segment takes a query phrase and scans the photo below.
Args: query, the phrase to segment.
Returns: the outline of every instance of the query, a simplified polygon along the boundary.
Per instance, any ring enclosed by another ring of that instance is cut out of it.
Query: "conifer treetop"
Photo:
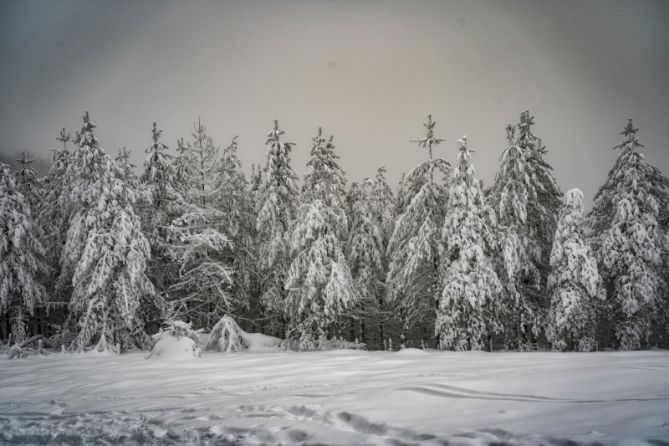
[[[442,138],[434,138],[434,129],[436,122],[432,120],[431,114],[427,116],[427,122],[422,125],[426,128],[426,137],[420,139],[410,140],[410,142],[417,143],[419,147],[423,148],[428,150],[430,161],[433,157],[432,150],[433,146],[437,145],[446,140]]]
[[[620,149],[621,150],[634,150],[639,147],[644,147],[644,145],[639,142],[637,138],[637,134],[639,129],[634,127],[633,122],[630,117],[624,129],[620,134],[628,138],[626,141],[613,147],[614,150]]]

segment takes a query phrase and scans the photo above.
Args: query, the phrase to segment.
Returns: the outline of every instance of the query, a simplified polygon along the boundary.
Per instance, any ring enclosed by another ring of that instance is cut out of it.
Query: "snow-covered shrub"
[[[232,317],[226,315],[214,326],[209,334],[206,338],[204,345],[206,350],[214,350],[229,353],[233,353],[248,350],[249,345],[242,334],[246,334],[241,330]]]
[[[43,348],[42,335],[37,335],[25,340],[26,341],[18,342],[11,346],[8,352],[8,359],[25,358],[29,356],[40,355],[49,355]]]
[[[190,323],[179,321],[171,321],[165,329],[153,336],[157,342],[150,353],[146,358],[177,359],[187,359],[200,357],[201,351],[200,346],[204,337],[202,330],[193,330]]]

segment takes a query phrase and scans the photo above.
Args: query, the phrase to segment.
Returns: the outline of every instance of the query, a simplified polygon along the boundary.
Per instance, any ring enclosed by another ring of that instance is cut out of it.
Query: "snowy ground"
[[[119,444],[149,443],[164,444],[427,444],[471,445],[496,444],[551,445],[612,444],[669,445],[669,351],[582,354],[526,353],[457,353],[410,350],[395,353],[350,351],[303,353],[279,353],[204,354],[199,360],[147,360],[140,353],[118,356],[53,354],[48,357],[13,360],[0,359],[0,444],[12,443]]]

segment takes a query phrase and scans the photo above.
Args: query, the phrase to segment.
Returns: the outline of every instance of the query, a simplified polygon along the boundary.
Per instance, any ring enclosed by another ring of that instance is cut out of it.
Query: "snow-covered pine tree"
[[[392,192],[385,179],[385,168],[380,167],[375,178],[368,178],[360,185],[354,182],[349,193],[350,232],[347,247],[348,264],[360,296],[360,339],[367,344],[370,340],[375,345],[380,345],[385,338],[384,327],[385,318],[383,314],[386,288],[387,261],[386,252],[392,226]]]
[[[441,158],[430,159],[409,172],[403,180],[398,198],[398,215],[388,246],[388,256],[389,262],[387,278],[389,303],[396,304],[402,326],[400,340],[403,344],[410,328],[419,320],[427,325],[434,321],[435,313],[434,301],[439,283],[439,269],[438,248],[440,241],[440,232],[444,219],[444,210],[448,194],[446,183],[451,173],[451,165]],[[431,157],[433,147],[444,140],[435,138],[433,132],[435,123],[428,115],[428,122],[424,125],[427,130],[426,137],[417,141],[420,147],[427,148]],[[433,327],[429,326],[429,331],[433,332]]]
[[[25,197],[19,190],[14,178],[6,164],[0,163],[0,311],[11,326],[12,337],[15,343],[23,341],[28,333],[27,320],[46,299],[46,291],[41,282],[48,269],[44,259],[45,251],[39,240],[29,205]]]
[[[586,239],[584,231],[583,202],[583,193],[578,189],[571,189],[565,195],[554,239],[550,260],[551,271],[548,280],[548,288],[550,299],[550,308],[546,335],[554,350],[561,351],[568,350],[591,351],[596,348],[595,330],[597,315],[598,300],[604,297],[596,259]]]
[[[289,322],[287,337],[297,338],[304,348],[313,348],[318,341],[325,340],[328,330],[346,311],[354,306],[358,297],[344,253],[343,242],[348,235],[348,223],[345,211],[345,185],[344,172],[338,165],[332,136],[326,140],[320,127],[316,136],[312,138],[313,144],[303,187],[303,200],[291,236],[291,254],[292,260],[285,285],[287,318]]]
[[[285,312],[285,293],[284,286],[290,263],[289,233],[297,212],[299,190],[297,186],[297,177],[290,165],[290,152],[294,144],[280,141],[283,133],[275,120],[273,130],[268,133],[266,145],[268,150],[266,165],[262,172],[263,177],[257,195],[257,216],[256,227],[258,235],[258,266],[261,276],[260,284],[261,292],[261,299],[269,325],[268,330],[273,334],[283,334],[284,327],[281,321]]]
[[[496,247],[495,220],[494,212],[487,204],[480,182],[476,177],[474,168],[471,163],[471,153],[464,135],[458,142],[460,146],[457,161],[450,184],[445,220],[441,235],[441,291],[438,295],[437,316],[435,331],[441,348],[461,350],[482,350],[493,334],[501,330],[500,311],[502,286],[495,270],[492,256]]]
[[[538,201],[538,193],[528,161],[526,150],[521,149],[516,140],[514,127],[509,124],[506,129],[508,145],[501,155],[501,161],[492,187],[489,192],[489,202],[495,209],[498,224],[500,244],[498,244],[497,265],[498,275],[504,285],[505,340],[506,346],[525,350],[537,339],[543,328],[544,309],[541,283],[541,273],[540,269],[542,250],[534,228],[528,221],[531,206]]]
[[[78,147],[72,155],[72,159],[68,166],[68,173],[72,179],[70,200],[75,204],[76,211],[72,217],[62,258],[61,280],[68,280],[72,288],[67,327],[76,333],[69,350],[80,351],[92,346],[99,350],[114,350],[117,344],[124,350],[135,346],[146,347],[150,342],[138,313],[143,296],[153,295],[153,286],[145,274],[147,261],[150,256],[149,244],[141,231],[140,222],[133,208],[137,193],[123,181],[121,170],[103,151],[94,132],[95,126],[86,112],[82,129],[77,138]]]
[[[667,179],[656,169],[647,163],[645,158],[637,149],[642,146],[637,138],[637,131],[630,119],[621,134],[627,139],[616,147],[620,153],[604,184],[596,194],[592,209],[588,216],[600,266],[600,273],[603,277],[608,291],[608,301],[613,306],[609,314],[609,320],[621,349],[630,350],[649,344],[656,328],[665,331],[667,327],[658,327],[656,322],[661,313],[660,291],[663,284],[661,254],[666,242],[666,237],[659,223],[660,215],[659,205],[667,193]]]

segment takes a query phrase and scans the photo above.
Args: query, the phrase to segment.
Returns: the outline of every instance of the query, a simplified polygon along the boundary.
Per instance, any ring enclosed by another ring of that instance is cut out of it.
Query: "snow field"
[[[200,358],[145,360],[146,353],[65,355],[59,354],[11,361],[0,358],[0,444],[301,444],[544,445],[669,445],[669,352],[663,351],[579,353],[497,353],[406,350],[395,352],[338,351],[304,353],[278,352],[225,354],[204,352]]]

